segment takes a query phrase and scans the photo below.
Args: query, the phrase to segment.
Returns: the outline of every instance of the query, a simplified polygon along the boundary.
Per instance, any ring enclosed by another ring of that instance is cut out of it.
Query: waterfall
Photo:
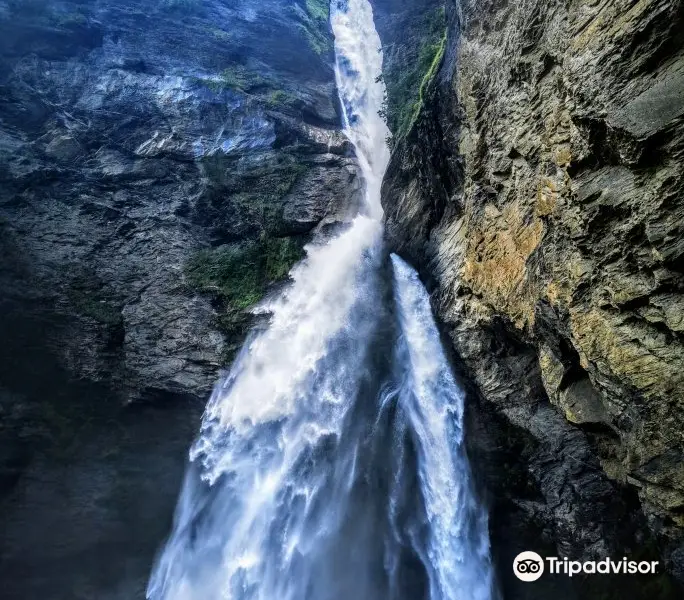
[[[189,467],[174,518],[173,528],[154,569],[146,593],[151,600],[372,600],[381,599],[479,600],[493,597],[485,516],[475,502],[462,441],[463,397],[451,375],[431,316],[427,294],[413,271],[395,257],[392,283],[382,241],[380,187],[389,159],[387,127],[379,115],[385,93],[381,79],[382,55],[369,0],[332,0],[331,21],[335,36],[336,74],[346,134],[355,147],[365,186],[365,203],[357,217],[333,239],[308,245],[306,258],[291,271],[291,285],[262,309],[271,314],[268,328],[251,335],[223,381],[215,389],[205,411],[199,437],[191,449]]]
[[[445,600],[461,598],[469,600],[489,600],[492,596],[493,585],[489,551],[486,515],[476,501],[472,488],[470,471],[463,440],[464,394],[453,377],[430,308],[429,296],[414,270],[397,256],[393,255],[394,289],[401,334],[399,355],[403,380],[400,388],[399,401],[415,437],[419,455],[418,469],[429,527],[426,549],[431,600]]]
[[[331,0],[331,22],[335,38],[336,70],[336,80],[340,98],[346,135],[353,144],[365,179],[367,208],[374,219],[379,220],[382,216],[380,193],[382,180],[390,158],[387,140],[391,134],[380,114],[385,100],[385,86],[381,79],[383,58],[380,39],[375,27],[371,5],[368,0]]]

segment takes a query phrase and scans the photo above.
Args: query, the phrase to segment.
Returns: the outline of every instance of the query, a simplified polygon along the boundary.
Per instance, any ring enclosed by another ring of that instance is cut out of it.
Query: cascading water
[[[399,388],[399,403],[414,434],[419,456],[418,470],[429,528],[425,549],[431,600],[455,599],[486,600],[492,597],[493,586],[489,554],[486,515],[476,502],[471,487],[470,471],[464,447],[463,432],[464,394],[455,381],[440,342],[439,334],[430,310],[429,296],[414,270],[397,256],[392,255],[396,301],[401,334],[398,363],[404,375]]]
[[[336,41],[337,79],[347,135],[355,147],[365,184],[365,206],[351,224],[333,239],[307,248],[307,258],[291,272],[292,284],[264,309],[271,314],[268,328],[252,335],[208,404],[176,512],[173,530],[150,579],[147,595],[152,600],[417,600],[482,600],[494,597],[485,517],[474,501],[462,439],[463,398],[449,370],[430,311],[428,295],[409,266],[393,256],[394,280],[391,284],[382,244],[380,185],[389,159],[387,127],[379,115],[384,97],[380,45],[369,0],[332,0],[331,19]]]

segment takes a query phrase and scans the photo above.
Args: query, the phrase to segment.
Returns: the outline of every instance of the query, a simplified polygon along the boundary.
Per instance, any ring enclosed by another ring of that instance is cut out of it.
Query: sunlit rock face
[[[230,360],[250,321],[245,311],[283,278],[315,231],[345,220],[358,201],[360,183],[354,154],[341,132],[326,2],[279,0],[102,0],[82,1],[12,0],[0,3],[0,333],[2,344],[0,367],[0,493],[3,497],[1,580],[12,583],[7,598],[141,598],[155,548],[167,530],[187,450],[202,407],[221,366]]]
[[[482,402],[473,412],[473,451],[483,462],[482,474],[496,497],[512,499],[500,506],[502,532],[518,519],[539,526],[550,545],[576,555],[639,551],[650,544],[677,576],[684,578],[682,437],[684,413],[684,349],[681,326],[683,237],[684,59],[680,3],[654,0],[638,3],[446,2],[446,43],[440,67],[425,90],[422,108],[409,131],[397,142],[383,192],[388,234],[393,246],[416,262],[434,286],[434,303]],[[400,11],[402,2],[377,1],[390,12]],[[508,476],[497,472],[497,461],[507,465]]]

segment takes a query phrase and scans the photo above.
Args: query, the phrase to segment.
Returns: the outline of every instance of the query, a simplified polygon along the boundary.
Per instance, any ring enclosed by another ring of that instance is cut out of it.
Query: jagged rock
[[[446,2],[448,37],[441,67],[425,90],[422,109],[409,133],[397,142],[384,187],[387,232],[393,247],[417,264],[434,291],[435,306],[465,370],[482,399],[471,418],[490,422],[490,430],[519,437],[526,452],[519,458],[503,458],[517,446],[503,439],[497,459],[517,464],[541,494],[541,508],[528,516],[558,548],[579,556],[596,552],[592,540],[636,551],[647,537],[644,516],[672,572],[681,574],[684,486],[680,468],[684,443],[684,344],[681,336],[682,264],[684,121],[684,53],[680,34],[684,19],[680,1],[648,0],[640,3],[451,1]],[[499,494],[520,506],[516,491],[492,484]],[[584,494],[582,481],[592,473],[597,493]],[[559,478],[567,483],[562,495],[547,484]],[[585,466],[570,466],[576,447]],[[616,515],[634,524],[621,529]],[[473,440],[474,447],[498,443]]]

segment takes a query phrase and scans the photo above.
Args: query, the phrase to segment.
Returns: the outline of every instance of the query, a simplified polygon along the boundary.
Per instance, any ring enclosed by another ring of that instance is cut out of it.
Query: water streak
[[[389,130],[381,115],[386,95],[385,84],[381,81],[383,57],[380,39],[375,27],[371,5],[367,0],[331,0],[331,22],[335,38],[336,68],[336,81],[343,111],[343,118],[346,134],[355,147],[357,156],[365,178],[368,208],[375,219],[381,219],[380,188],[390,157],[387,141],[390,136]]]
[[[331,22],[335,36],[336,72],[346,134],[355,147],[365,186],[365,205],[355,219],[332,240],[308,246],[306,259],[292,270],[289,288],[261,308],[271,316],[267,329],[252,334],[224,380],[216,387],[207,407],[176,512],[173,529],[150,579],[146,596],[154,600],[417,600],[485,600],[491,587],[486,521],[470,490],[470,475],[462,444],[463,398],[450,373],[430,314],[427,294],[410,268],[395,258],[392,284],[382,243],[380,187],[389,159],[387,126],[379,115],[386,92],[380,76],[383,58],[369,0],[332,0]],[[395,307],[387,290],[394,287]]]
[[[419,453],[418,467],[422,494],[429,523],[429,532],[426,547],[426,565],[429,571],[431,600],[443,600],[461,598],[472,600],[488,600],[494,595],[486,514],[476,501],[463,438],[464,392],[457,384],[448,364],[431,311],[429,296],[414,270],[397,256],[393,255],[394,287],[404,349],[401,364],[405,376],[400,395],[401,408],[407,413],[410,427],[414,433]]]

